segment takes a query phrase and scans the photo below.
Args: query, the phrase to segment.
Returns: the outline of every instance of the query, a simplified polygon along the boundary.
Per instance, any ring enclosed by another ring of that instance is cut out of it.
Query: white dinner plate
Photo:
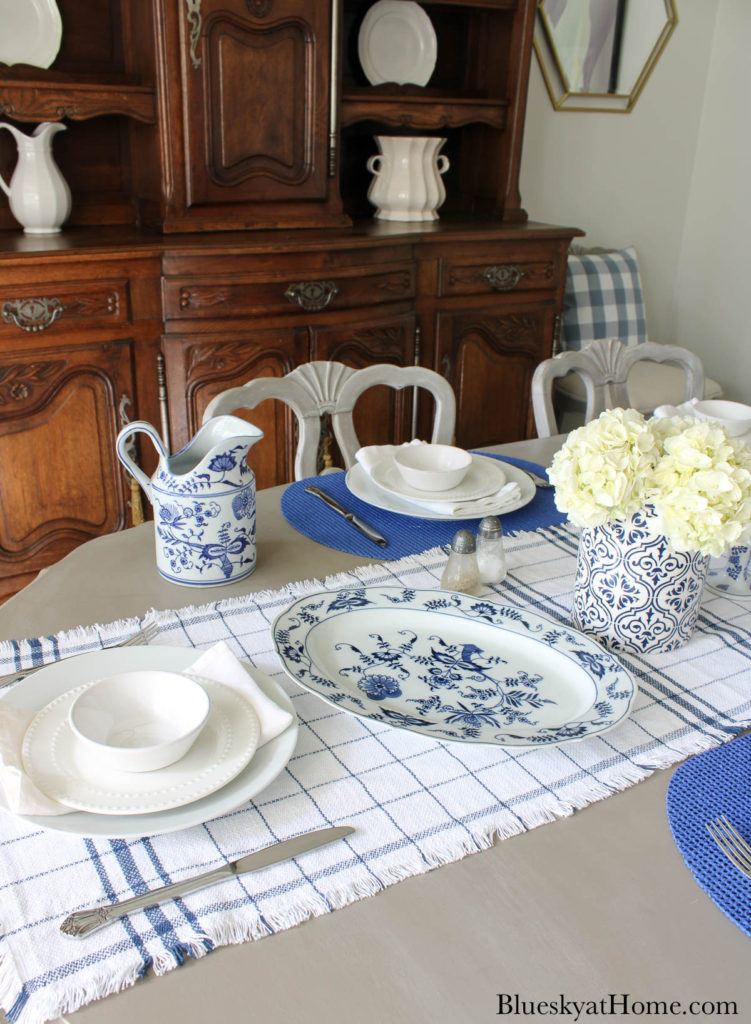
[[[380,724],[405,729],[433,739],[516,747],[548,746],[598,735],[618,725],[629,713],[637,689],[632,676],[614,656],[590,638],[541,614],[458,593],[384,586],[373,586],[307,594],[295,601],[275,619],[272,636],[282,664],[294,681],[339,709]]]
[[[292,722],[282,733],[259,748],[246,767],[220,789],[192,803],[160,812],[131,815],[104,814],[76,811],[61,815],[18,815],[19,819],[31,825],[80,836],[98,836],[128,839],[176,831],[198,825],[234,810],[264,790],[283,771],[297,744],[298,722],[291,700],[277,682],[254,667],[253,678],[266,695],[293,716]],[[93,679],[120,672],[146,669],[185,670],[197,659],[199,652],[192,648],[151,645],[94,651],[50,665],[17,684],[1,699],[36,713],[61,694]]]
[[[405,481],[393,459],[389,457],[382,459],[373,466],[369,474],[372,481],[384,491],[401,498],[435,502],[445,502],[449,505],[485,497],[497,492],[506,482],[505,472],[498,460],[472,455],[472,462],[466,475],[458,486],[444,491],[429,491],[421,490],[410,485]]]
[[[35,716],[25,734],[22,749],[24,768],[31,779],[46,795],[69,807],[93,813],[129,815],[162,811],[191,803],[214,792],[227,783],[249,763],[257,746],[260,730],[258,718],[247,699],[236,691],[206,678],[201,684],[211,699],[209,716],[200,734],[184,757],[161,769],[143,772],[116,771],[103,766],[74,732],[69,721],[70,708],[77,696],[94,684],[86,683],[57,697]]]
[[[10,65],[25,64],[47,69],[58,54],[62,36],[62,20],[55,0],[0,0],[0,62]]]
[[[360,499],[376,507],[399,514],[431,520],[458,520],[472,518],[465,514],[455,515],[421,508],[407,499],[387,492],[374,483],[360,464],[356,464],[346,471],[345,482],[350,492]],[[536,487],[530,476],[523,470],[501,460],[501,465],[506,476],[507,482],[515,482],[519,484],[520,494],[518,500],[504,508],[502,515],[526,506],[535,497]],[[488,512],[480,511],[476,518],[482,518]],[[487,458],[487,461],[498,461]]]
[[[437,41],[435,31],[430,18],[420,6],[411,0],[378,0],[367,12],[362,22],[358,37],[358,56],[365,75],[372,85],[387,83],[427,85],[435,67],[437,54]]]

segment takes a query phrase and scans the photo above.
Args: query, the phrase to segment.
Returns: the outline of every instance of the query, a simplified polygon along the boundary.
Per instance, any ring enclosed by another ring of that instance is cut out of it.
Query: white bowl
[[[97,680],[76,698],[70,708],[69,721],[73,731],[81,742],[103,768],[129,772],[143,772],[157,770],[175,762],[185,755],[203,728],[210,710],[210,700],[202,685],[186,676],[174,672],[145,670],[126,672]]]
[[[393,457],[400,474],[407,484],[419,490],[435,492],[442,492],[456,487],[462,482],[472,463],[472,454],[460,448],[441,444],[416,444],[398,448],[394,453]]]
[[[693,413],[701,419],[718,421],[731,437],[739,437],[751,431],[751,406],[736,402],[724,400],[699,400],[693,404]]]

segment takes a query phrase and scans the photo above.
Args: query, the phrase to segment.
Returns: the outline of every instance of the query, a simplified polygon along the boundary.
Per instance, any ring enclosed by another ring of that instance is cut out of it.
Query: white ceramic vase
[[[368,191],[368,199],[376,208],[375,219],[406,222],[432,221],[438,218],[437,210],[445,200],[446,194],[442,176],[450,167],[449,159],[438,152],[446,139],[433,137],[375,136],[380,153],[368,159],[367,168],[374,176]]]
[[[577,628],[615,651],[643,653],[668,651],[681,647],[691,638],[701,604],[709,557],[698,553],[676,552],[664,536],[654,536],[648,528],[655,513],[648,505],[625,521],[583,529],[580,536],[572,616],[572,622]]]

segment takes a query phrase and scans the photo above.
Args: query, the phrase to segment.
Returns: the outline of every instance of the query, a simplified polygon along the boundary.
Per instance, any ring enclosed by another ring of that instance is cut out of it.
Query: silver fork
[[[121,642],[105,645],[104,649],[128,647],[148,644],[160,633],[157,624],[149,623],[139,631]],[[53,662],[35,666],[0,677],[0,688],[11,684],[34,673],[40,669],[59,662]],[[73,655],[68,655],[58,661],[65,660]]]
[[[737,869],[747,878],[751,879],[751,845],[739,834],[726,815],[720,815],[711,821],[707,822],[706,827],[710,835],[720,849]]]

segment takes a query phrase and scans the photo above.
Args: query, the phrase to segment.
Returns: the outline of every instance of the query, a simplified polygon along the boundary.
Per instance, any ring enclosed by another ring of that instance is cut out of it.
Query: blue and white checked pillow
[[[568,257],[562,328],[563,349],[578,350],[591,341],[603,338],[619,338],[624,344],[633,345],[647,341],[646,320],[636,251],[632,248],[621,250],[581,254],[569,253]]]

